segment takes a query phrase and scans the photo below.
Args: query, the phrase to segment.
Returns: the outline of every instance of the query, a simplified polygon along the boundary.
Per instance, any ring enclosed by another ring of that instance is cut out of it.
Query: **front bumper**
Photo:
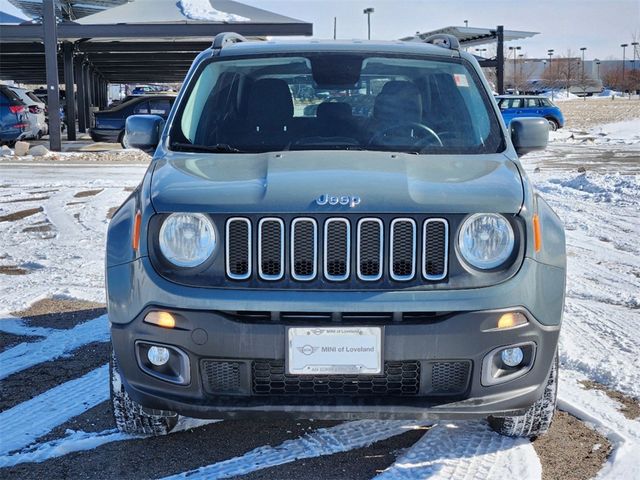
[[[319,419],[392,418],[426,419],[439,418],[476,418],[499,414],[520,414],[542,395],[557,347],[559,326],[543,326],[526,310],[518,309],[530,319],[527,325],[511,329],[495,330],[496,321],[504,311],[478,311],[454,313],[426,323],[390,322],[383,325],[383,358],[385,362],[417,361],[420,365],[420,392],[414,396],[302,395],[260,395],[255,391],[252,361],[263,360],[285,361],[287,322],[255,322],[231,318],[224,312],[197,310],[171,310],[180,315],[179,329],[168,329],[144,323],[144,315],[155,307],[148,307],[130,323],[125,325],[112,324],[112,341],[126,389],[133,399],[149,409],[174,411],[187,416],[206,418],[223,418],[267,414]],[[501,384],[486,386],[481,381],[482,359],[497,347],[533,341],[536,347],[533,367],[521,377]],[[188,356],[190,382],[186,385],[172,384],[145,373],[139,366],[134,344],[139,341],[175,346]],[[432,363],[457,360],[470,361],[469,377],[464,391],[455,396],[428,394],[429,370]],[[231,361],[248,366],[237,383],[240,387],[232,394],[211,394],[201,367],[204,359]]]

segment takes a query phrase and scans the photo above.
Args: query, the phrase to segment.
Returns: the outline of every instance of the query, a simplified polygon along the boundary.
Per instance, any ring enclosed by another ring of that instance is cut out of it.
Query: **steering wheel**
[[[443,144],[440,138],[436,132],[430,128],[418,122],[403,122],[384,129],[374,134],[370,139],[367,145],[379,144],[388,145],[390,144],[384,141],[385,137],[390,133],[402,130],[406,132],[408,128],[411,134],[410,138],[416,138],[415,139],[414,144],[423,144],[424,142],[429,140],[434,141],[442,148]],[[421,132],[415,137],[413,134],[419,132]]]

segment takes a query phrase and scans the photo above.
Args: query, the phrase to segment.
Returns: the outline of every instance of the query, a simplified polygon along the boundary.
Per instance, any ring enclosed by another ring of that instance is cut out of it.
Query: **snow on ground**
[[[561,364],[560,405],[608,436],[615,450],[598,478],[639,478],[640,421],[626,419],[603,392],[584,389],[581,380],[595,380],[626,394],[640,397],[640,241],[640,188],[639,125],[638,120],[599,127],[609,143],[582,143],[557,135],[548,150],[522,159],[532,181],[566,224],[568,255],[567,303],[560,343]],[[16,334],[42,336],[46,339],[9,348],[0,353],[0,373],[14,371],[63,355],[81,344],[105,340],[106,322],[104,317],[75,327],[64,342],[59,330],[30,326],[8,315],[42,298],[58,295],[104,302],[102,251],[108,211],[122,202],[144,174],[145,165],[109,165],[75,166],[64,164],[0,164],[0,268],[14,266],[27,270],[27,275],[0,275],[0,330]],[[484,422],[434,424],[417,443],[402,453],[378,478],[540,478],[540,464],[530,441],[509,439],[491,433]],[[97,432],[68,431],[63,438],[38,443],[38,438],[108,398],[107,366],[103,366],[0,413],[0,467],[45,459],[131,439],[110,429]],[[420,426],[406,422],[369,421],[344,423],[327,429],[320,429],[273,447],[267,446],[176,476],[194,478],[224,478],[294,461],[356,449]],[[209,423],[181,418],[181,430]],[[577,172],[577,165],[586,167],[586,172]]]
[[[21,310],[39,299],[54,296],[66,296],[104,303],[104,278],[103,243],[110,209],[121,204],[140,181],[147,166],[137,165],[82,166],[51,164],[0,164],[0,221],[0,265],[11,265],[26,270],[28,275],[14,275],[0,279],[0,311],[8,312]],[[12,216],[26,216],[18,221],[11,221]]]

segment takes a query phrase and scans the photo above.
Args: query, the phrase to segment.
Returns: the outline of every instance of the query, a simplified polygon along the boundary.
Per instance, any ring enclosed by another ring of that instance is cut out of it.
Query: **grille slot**
[[[237,280],[241,280],[248,279],[251,274],[251,224],[249,220],[245,218],[230,218],[226,224],[226,239],[225,243],[226,247],[225,251],[226,257],[226,272],[228,277]]]
[[[416,222],[412,219],[403,218],[405,219],[394,219],[391,224],[390,243],[390,274],[392,279],[398,281],[407,281],[413,279],[415,275],[416,266]]]
[[[350,253],[351,248],[350,241],[350,225],[348,219],[338,218],[332,218],[325,221],[324,236],[324,268],[325,276],[328,280],[335,281],[342,281],[347,279],[350,274],[350,262],[351,258]]]
[[[209,393],[238,393],[241,389],[241,362],[235,362],[208,360],[204,359],[201,363],[201,374],[205,390]]]
[[[448,232],[448,224],[446,220],[442,219],[429,219],[424,222],[423,243],[423,275],[426,280],[441,280],[445,278],[447,274],[448,246],[449,237]]]
[[[383,255],[384,247],[384,228],[381,220],[374,218],[365,218],[358,221],[357,240],[357,260],[358,276],[361,280],[368,281],[374,281],[379,280],[382,276]]]
[[[297,218],[293,220],[291,230],[291,262],[292,276],[295,280],[302,281],[309,281],[314,279],[317,274],[317,258],[318,254],[317,235],[317,224],[315,220],[310,218]]]
[[[467,390],[470,375],[471,365],[470,361],[451,361],[447,362],[435,362],[431,364],[431,394],[447,395],[462,394]]]
[[[286,374],[284,360],[260,360],[252,362],[252,387],[254,395],[293,395],[326,396],[415,396],[419,394],[420,388],[420,361],[384,362],[384,374],[363,376],[357,375],[292,375]]]
[[[258,233],[258,265],[260,277],[265,280],[278,280],[282,278],[284,274],[284,224],[282,220],[277,218],[264,218],[259,222]]]

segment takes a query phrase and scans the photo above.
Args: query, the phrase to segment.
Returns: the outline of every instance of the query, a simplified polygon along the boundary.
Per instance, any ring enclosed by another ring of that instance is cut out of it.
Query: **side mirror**
[[[133,115],[126,118],[124,143],[127,147],[138,148],[148,153],[153,153],[158,145],[165,122],[163,118],[157,115]]]
[[[513,119],[510,124],[510,133],[513,144],[517,154],[521,156],[533,151],[545,149],[548,143],[549,129],[549,125],[547,119],[536,117],[524,117]]]

